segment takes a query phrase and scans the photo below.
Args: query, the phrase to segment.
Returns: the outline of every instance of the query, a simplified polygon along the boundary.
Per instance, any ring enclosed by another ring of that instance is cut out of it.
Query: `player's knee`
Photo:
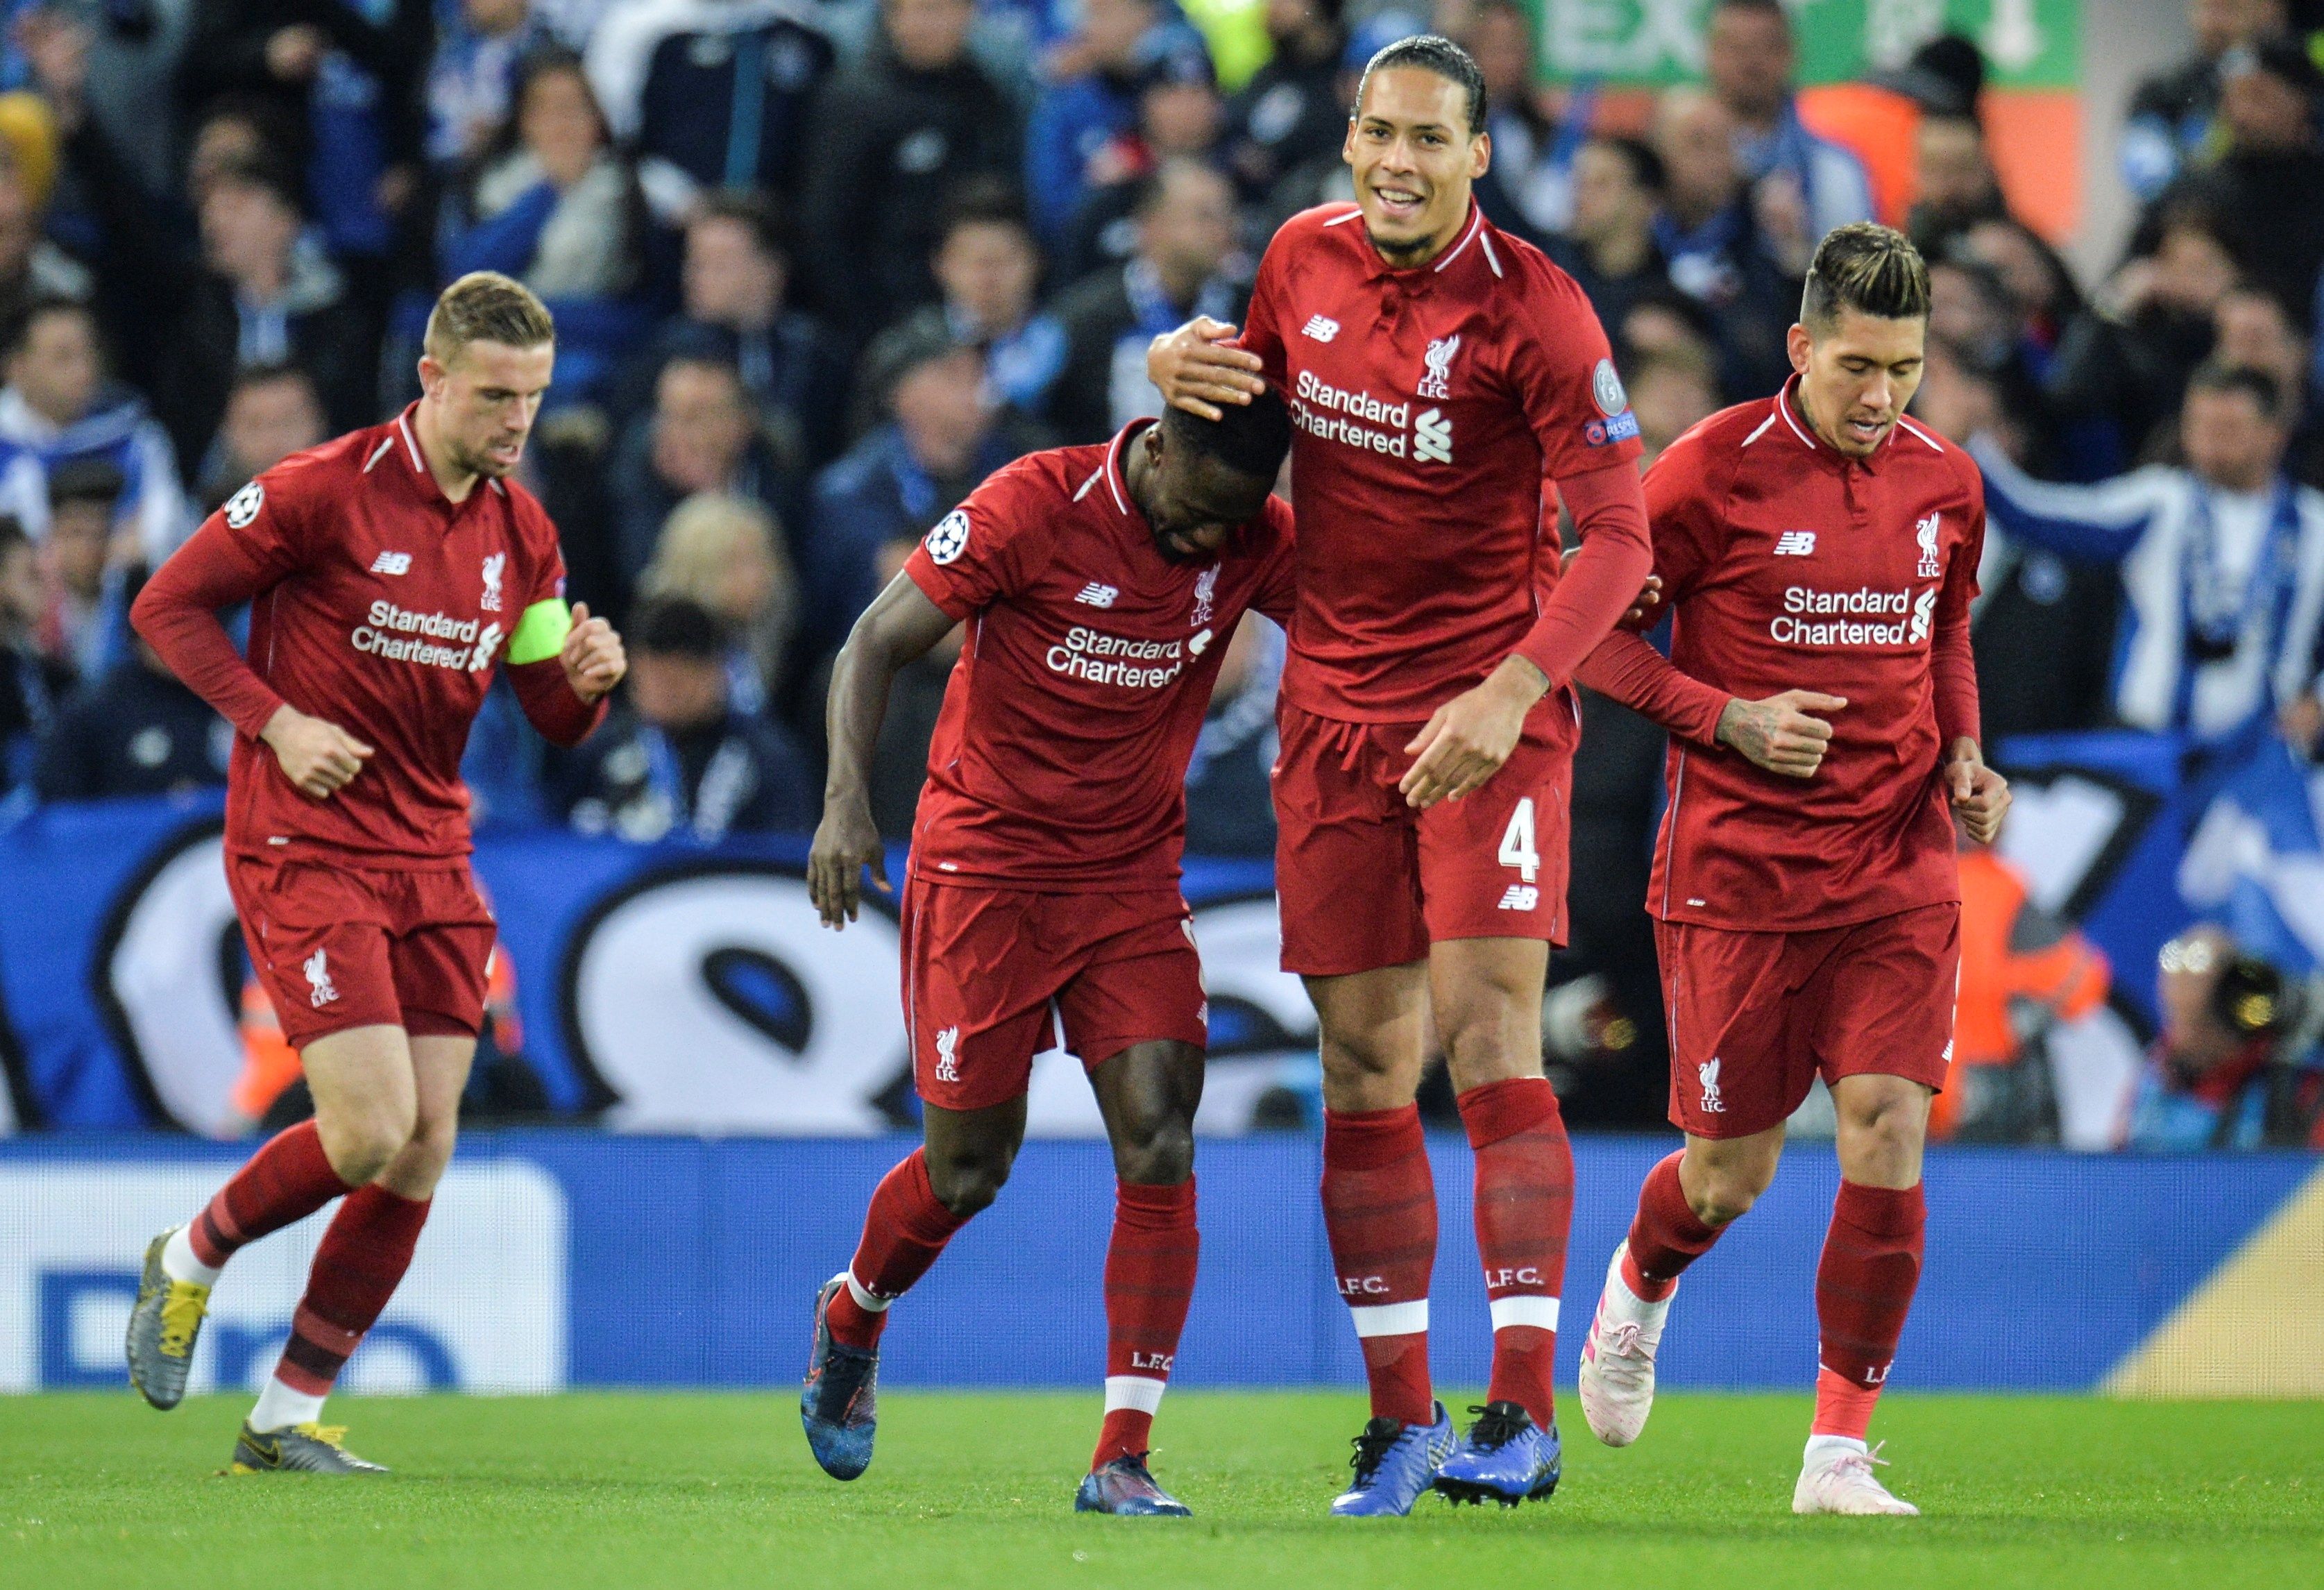
[[[958,1218],[966,1219],[991,1206],[1009,1178],[1012,1156],[998,1153],[956,1153],[928,1160],[929,1184],[938,1201]]]
[[[1174,1186],[1185,1182],[1193,1173],[1194,1145],[1192,1122],[1173,1113],[1133,1123],[1115,1147],[1116,1173],[1124,1182],[1146,1186]]]
[[[1746,1215],[1772,1183],[1777,1161],[1774,1156],[1720,1160],[1697,1159],[1691,1161],[1681,1181],[1691,1210],[1705,1225],[1720,1227]]]
[[[335,1172],[350,1186],[366,1185],[385,1169],[411,1140],[413,1124],[409,1112],[400,1114],[391,1106],[383,1106],[318,1121],[318,1131],[326,1154]]]

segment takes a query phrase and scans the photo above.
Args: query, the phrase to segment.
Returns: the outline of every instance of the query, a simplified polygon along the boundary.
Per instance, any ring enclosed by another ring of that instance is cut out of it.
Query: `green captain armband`
[[[571,609],[563,598],[550,598],[532,604],[521,614],[509,643],[506,661],[513,667],[558,657],[572,627]]]

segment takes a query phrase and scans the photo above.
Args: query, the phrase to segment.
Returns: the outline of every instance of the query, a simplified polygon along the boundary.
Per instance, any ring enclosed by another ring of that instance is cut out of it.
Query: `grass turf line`
[[[1568,1397],[1565,1481],[1548,1505],[1452,1510],[1431,1496],[1410,1520],[1356,1522],[1323,1517],[1364,1410],[1348,1393],[1173,1392],[1157,1424],[1157,1474],[1197,1513],[1191,1522],[1078,1518],[1069,1511],[1098,1419],[1094,1395],[899,1392],[882,1397],[879,1460],[862,1480],[842,1486],[813,1468],[789,1394],[576,1394],[547,1399],[335,1399],[328,1417],[350,1423],[352,1448],[399,1470],[385,1481],[218,1477],[247,1398],[196,1399],[164,1417],[124,1392],[0,1399],[0,1583],[56,1590],[140,1584],[312,1590],[422,1584],[443,1590],[745,1585],[1108,1586],[1544,1585],[1577,1573],[1646,1585],[1943,1586],[2200,1585],[2201,1590],[2310,1583],[2324,1556],[2324,1404],[2131,1404],[2083,1399],[1891,1395],[1877,1421],[1895,1464],[1886,1475],[1930,1515],[1919,1521],[1794,1520],[1787,1510],[1809,1404],[1803,1397],[1668,1395],[1640,1446],[1615,1454],[1591,1440]]]

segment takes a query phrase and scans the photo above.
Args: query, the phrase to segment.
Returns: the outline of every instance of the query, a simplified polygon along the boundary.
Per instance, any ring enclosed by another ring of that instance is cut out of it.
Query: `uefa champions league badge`
[[[1626,391],[1610,358],[1602,358],[1598,361],[1593,373],[1591,384],[1593,400],[1601,413],[1609,418],[1621,414],[1628,406]]]
[[[260,482],[254,479],[231,496],[223,506],[223,513],[228,527],[236,530],[247,527],[256,517],[263,504],[264,495],[263,488]]]
[[[937,523],[927,536],[926,544],[932,561],[940,566],[949,565],[956,560],[965,549],[970,536],[970,520],[964,510],[955,509]]]

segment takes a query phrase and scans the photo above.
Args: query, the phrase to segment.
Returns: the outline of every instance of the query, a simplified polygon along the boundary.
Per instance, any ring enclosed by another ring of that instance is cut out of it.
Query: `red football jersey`
[[[1775,398],[1733,407],[1699,424],[1663,454],[1646,479],[1658,572],[1674,611],[1671,663],[1723,697],[1758,699],[1799,688],[1847,698],[1847,707],[1827,714],[1834,735],[1817,774],[1804,781],[1763,771],[1729,748],[1673,738],[1666,765],[1668,804],[1658,839],[1648,906],[1655,917],[1738,930],[1801,930],[1840,926],[1960,897],[1953,822],[1940,778],[1941,703],[1952,732],[1976,735],[1975,684],[1967,635],[1985,529],[1982,478],[1966,453],[1904,419],[1868,460],[1849,459],[1813,435],[1796,408],[1795,381]]]
[[[1122,451],[1144,421],[1106,443],[1034,453],[999,471],[932,531],[907,563],[907,572],[934,604],[970,627],[939,716],[915,826],[911,875],[927,882],[973,881],[1061,892],[1175,888],[1184,848],[1185,776],[1228,641],[1248,608],[1287,621],[1293,602],[1292,511],[1277,497],[1211,561],[1176,563],[1161,554],[1122,475]]]
[[[229,767],[226,839],[231,854],[272,859],[357,858],[366,866],[438,865],[470,850],[467,793],[457,771],[470,728],[499,662],[545,665],[555,679],[519,678],[527,712],[555,739],[579,739],[601,713],[574,698],[555,660],[568,624],[562,599],[565,573],[554,525],[536,499],[515,482],[481,481],[458,505],[448,501],[423,463],[410,411],[287,458],[235,494],[152,578],[137,603],[136,625],[177,671],[238,729]],[[292,785],[257,734],[284,701],[375,748],[356,779],[326,800],[314,801]],[[209,614],[238,600],[252,600],[247,663],[234,656]]]
[[[1529,245],[1499,231],[1473,208],[1466,230],[1439,258],[1414,270],[1392,270],[1370,244],[1357,207],[1340,203],[1296,215],[1273,237],[1258,274],[1242,337],[1289,404],[1296,424],[1292,485],[1299,529],[1298,603],[1282,691],[1312,714],[1351,722],[1419,722],[1521,649],[1559,686],[1573,665],[1526,642],[1558,583],[1554,480],[1635,463],[1637,430],[1595,312],[1575,282]],[[1639,543],[1635,575],[1579,645],[1584,653],[1638,589],[1646,552]]]

